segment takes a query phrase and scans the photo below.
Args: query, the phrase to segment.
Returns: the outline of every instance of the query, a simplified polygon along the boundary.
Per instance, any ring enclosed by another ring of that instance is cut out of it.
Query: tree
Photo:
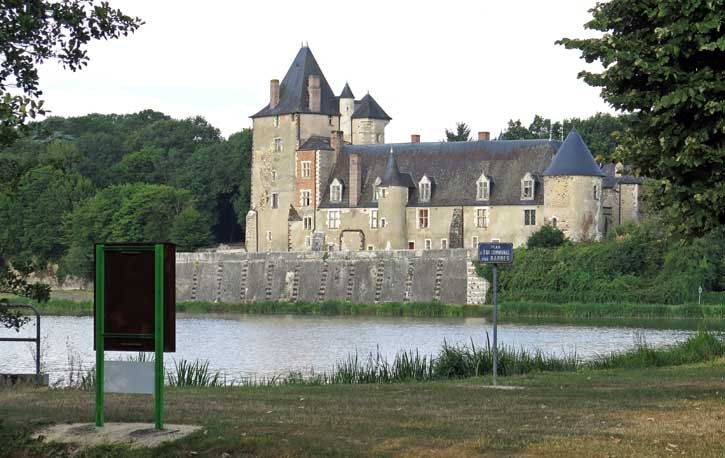
[[[465,141],[470,141],[470,134],[471,130],[469,126],[464,122],[457,122],[456,125],[455,132],[451,130],[445,129],[446,138],[448,142]]]
[[[656,207],[666,216],[673,229],[686,234],[702,234],[725,224],[725,93],[722,76],[725,69],[725,39],[722,28],[725,17],[725,2],[721,0],[613,0],[597,4],[591,11],[594,18],[584,27],[604,33],[600,38],[580,39],[564,38],[557,42],[567,48],[580,50],[586,62],[599,61],[605,68],[601,73],[583,71],[578,74],[588,85],[601,88],[602,98],[616,109],[631,112],[631,125],[622,133],[621,142],[623,155],[644,174],[658,179]]]
[[[53,58],[74,72],[89,63],[85,47],[91,40],[113,39],[133,33],[144,23],[140,19],[127,16],[117,9],[112,9],[106,1],[95,5],[94,0],[65,0],[61,2],[46,0],[0,0],[0,144],[10,144],[18,135],[17,128],[25,126],[27,119],[45,113],[42,100],[37,66]]]
[[[527,241],[527,248],[555,248],[562,245],[566,242],[566,236],[561,230],[551,225],[548,224],[543,226],[537,231],[532,234]]]
[[[209,222],[197,209],[191,206],[188,206],[176,216],[170,232],[170,238],[183,252],[201,246],[208,245],[213,241],[209,227]]]

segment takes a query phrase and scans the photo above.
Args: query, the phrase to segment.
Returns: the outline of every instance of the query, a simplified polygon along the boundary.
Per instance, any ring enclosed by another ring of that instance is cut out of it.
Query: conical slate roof
[[[323,74],[309,47],[304,46],[299,51],[292,64],[288,70],[280,85],[280,92],[279,103],[272,109],[268,105],[251,118],[296,113],[311,113],[309,106],[308,81],[310,75],[318,75],[320,79],[321,108],[319,113],[330,115],[339,115],[339,103]]]
[[[352,116],[353,119],[358,118],[389,120],[393,119],[387,115],[387,114],[373,98],[370,94],[366,94],[359,102]]]
[[[605,176],[605,175],[595,161],[590,151],[579,134],[576,129],[572,129],[564,141],[561,145],[548,168],[544,171],[543,175],[548,176]]]
[[[384,187],[391,186],[396,186],[407,187],[408,182],[399,170],[392,147],[388,156],[386,168],[383,176],[379,185]]]
[[[354,96],[348,83],[346,81],[346,83],[339,97],[341,99],[354,99]]]

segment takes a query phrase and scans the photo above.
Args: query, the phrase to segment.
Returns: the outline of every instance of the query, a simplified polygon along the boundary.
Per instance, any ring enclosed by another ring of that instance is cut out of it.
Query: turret
[[[381,194],[378,198],[379,218],[384,218],[386,224],[381,229],[381,247],[388,250],[395,249],[405,249],[407,232],[406,219],[406,208],[408,200],[409,182],[404,175],[400,173],[394,153],[391,147],[384,175],[379,186]]]
[[[369,93],[357,103],[355,110],[352,115],[352,144],[378,144],[385,143],[385,138],[384,134],[385,128],[392,118],[385,112]]]
[[[572,129],[560,147],[549,166],[544,172],[544,221],[559,228],[573,241],[600,239],[602,232],[602,183],[604,174],[576,129]]]
[[[340,122],[340,128],[343,132],[344,140],[349,143],[352,143],[352,116],[355,110],[355,102],[353,94],[348,83],[346,83],[339,97],[339,110],[341,115]]]

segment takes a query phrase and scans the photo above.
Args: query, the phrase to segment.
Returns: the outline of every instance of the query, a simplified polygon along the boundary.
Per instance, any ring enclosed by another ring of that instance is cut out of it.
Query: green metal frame
[[[96,391],[95,424],[99,427],[104,426],[104,337],[136,337],[154,339],[155,359],[154,404],[155,429],[163,429],[164,419],[164,362],[163,358],[164,332],[164,248],[163,244],[155,244],[153,248],[154,254],[154,308],[155,330],[154,334],[139,334],[105,333],[105,250],[138,250],[149,251],[149,246],[114,246],[96,245],[95,299],[96,307],[96,321],[95,325],[96,341]]]

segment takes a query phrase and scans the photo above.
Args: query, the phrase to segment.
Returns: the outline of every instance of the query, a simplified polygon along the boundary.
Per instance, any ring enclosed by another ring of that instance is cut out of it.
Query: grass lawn
[[[525,387],[520,390],[493,390],[481,386],[490,380],[474,379],[441,382],[357,385],[167,389],[166,422],[204,425],[206,431],[154,450],[130,451],[123,447],[97,448],[79,452],[72,447],[44,445],[30,439],[30,431],[48,423],[92,421],[93,413],[93,392],[28,388],[0,389],[0,454],[14,457],[47,456],[156,456],[279,456],[402,456],[413,457],[438,456],[456,457],[481,456],[620,457],[625,456],[648,457],[678,456],[725,457],[725,358],[708,363],[656,369],[582,371],[574,373],[539,373],[502,379],[503,383]],[[149,421],[153,418],[151,397],[107,395],[107,421]]]

